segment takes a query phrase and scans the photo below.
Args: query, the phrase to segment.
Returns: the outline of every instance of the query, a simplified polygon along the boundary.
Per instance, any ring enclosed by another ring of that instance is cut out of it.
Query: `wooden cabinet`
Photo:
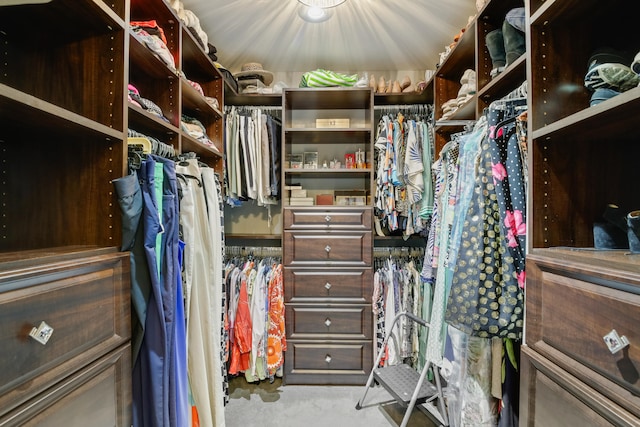
[[[640,425],[640,351],[637,327],[640,315],[640,268],[633,258],[621,251],[602,253],[581,249],[550,249],[542,251],[534,250],[527,259],[527,280],[526,345],[523,350],[523,372],[522,381],[527,387],[522,389],[521,412],[526,425],[561,426],[574,424],[576,420],[593,420],[585,425]],[[614,354],[610,351],[604,338],[613,331],[628,340],[628,346]]]
[[[371,304],[373,283],[372,254],[371,207],[347,208],[334,206],[330,208],[314,207],[286,207],[284,213],[283,259],[288,350],[285,359],[285,381],[289,384],[361,384],[365,382],[373,362],[373,322]]]
[[[200,159],[221,172],[223,87],[220,72],[165,1],[159,0],[57,0],[40,4],[0,6],[0,41],[3,58],[0,75],[0,197],[1,201],[0,230],[0,353],[0,425],[78,425],[125,426],[131,423],[130,286],[128,254],[118,253],[122,237],[121,213],[111,181],[127,174],[127,136],[131,129],[174,147],[176,153],[195,152]],[[162,62],[131,29],[130,21],[155,20],[162,27],[174,67]],[[200,120],[211,143],[207,146],[181,129],[182,114]],[[128,82],[162,110],[163,118],[127,101]],[[55,330],[48,343],[43,346],[27,336],[43,320]]]
[[[0,181],[2,205],[0,223],[0,426],[70,425],[122,426],[131,424],[130,280],[129,255],[117,251],[121,238],[120,210],[113,194],[112,180],[126,174],[126,66],[128,2],[124,1],[61,1],[0,7],[0,40],[4,54],[0,74]],[[54,330],[44,345],[29,337],[32,328],[38,328],[43,321]]]
[[[55,425],[84,426],[90,419],[93,426],[128,425],[131,421],[131,389],[129,255],[112,249],[67,248],[61,249],[25,251],[18,256],[11,254],[0,255],[0,343],[0,426]],[[36,328],[44,321],[52,330],[47,341],[42,343],[29,336],[32,328]]]
[[[636,54],[640,48],[633,36],[633,18],[618,10],[629,5],[625,2],[530,0],[527,5],[529,28],[526,44],[530,50],[527,69],[529,80],[529,210],[525,326],[525,344],[522,350],[520,422],[523,426],[608,425],[625,426],[640,425],[640,367],[637,328],[640,298],[639,255],[623,250],[594,250],[593,225],[601,218],[607,204],[618,204],[622,216],[640,206],[639,194],[632,190],[639,151],[637,126],[631,125],[640,102],[640,89],[634,88],[594,106],[590,106],[590,92],[583,86],[590,55],[598,48],[608,47]],[[610,352],[604,338],[613,330],[628,339],[629,345],[615,353]]]
[[[317,193],[337,196],[339,191],[352,192],[360,196],[357,206],[339,205],[343,199],[333,197],[334,205],[296,206],[287,199],[283,200],[283,260],[288,349],[285,358],[285,382],[289,384],[364,384],[373,362],[373,323],[371,300],[373,284],[372,261],[372,207],[367,205],[373,183],[373,167],[364,163],[358,168],[345,168],[345,154],[361,151],[370,163],[373,159],[372,123],[373,119],[373,94],[370,88],[327,88],[323,89],[285,89],[284,95],[282,152],[288,155],[315,151],[318,155],[318,168],[295,168],[285,163],[282,172],[282,182],[286,185],[300,184],[313,199]],[[321,168],[325,160],[342,162],[341,168]],[[337,126],[324,127],[317,120],[336,120]]]

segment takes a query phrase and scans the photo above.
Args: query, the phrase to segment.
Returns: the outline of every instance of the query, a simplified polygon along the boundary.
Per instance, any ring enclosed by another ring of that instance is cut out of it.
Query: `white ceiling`
[[[349,0],[333,9],[333,15],[329,20],[319,23],[305,22],[299,15],[300,3],[296,0],[183,0],[184,8],[195,13],[210,42],[217,50],[218,62],[233,73],[239,71],[243,63],[258,62],[267,70],[277,73],[304,72],[320,68],[345,73],[360,73],[377,71],[418,70],[435,69],[439,59],[439,54],[467,24],[469,16],[477,12],[475,0]]]

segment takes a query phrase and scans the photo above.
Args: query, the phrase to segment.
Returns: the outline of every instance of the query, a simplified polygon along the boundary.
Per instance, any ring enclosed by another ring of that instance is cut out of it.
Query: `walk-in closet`
[[[0,427],[227,427],[246,426],[497,427],[640,426],[640,196],[634,191],[639,153],[635,113],[640,105],[640,50],[631,2],[582,0],[422,0],[414,2],[357,0],[0,0]]]

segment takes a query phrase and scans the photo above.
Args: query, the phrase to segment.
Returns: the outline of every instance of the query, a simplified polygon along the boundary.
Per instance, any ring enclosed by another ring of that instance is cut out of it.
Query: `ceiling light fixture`
[[[342,4],[347,0],[297,0],[301,3],[311,8],[319,8],[323,9],[332,8]]]

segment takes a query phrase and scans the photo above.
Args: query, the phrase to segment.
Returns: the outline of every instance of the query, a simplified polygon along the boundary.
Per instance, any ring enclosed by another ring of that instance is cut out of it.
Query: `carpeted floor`
[[[364,386],[311,386],[283,385],[281,380],[277,379],[272,383],[265,381],[258,383],[247,383],[243,376],[230,380],[230,400],[225,409],[226,427],[246,427],[250,426],[271,427],[361,427],[386,427],[400,425],[405,410],[394,402],[382,405],[375,403],[390,401],[391,397],[380,387],[374,387],[368,393],[362,409],[356,411],[355,407],[364,392]],[[423,412],[415,409],[409,423],[409,427],[432,427],[437,426]]]

